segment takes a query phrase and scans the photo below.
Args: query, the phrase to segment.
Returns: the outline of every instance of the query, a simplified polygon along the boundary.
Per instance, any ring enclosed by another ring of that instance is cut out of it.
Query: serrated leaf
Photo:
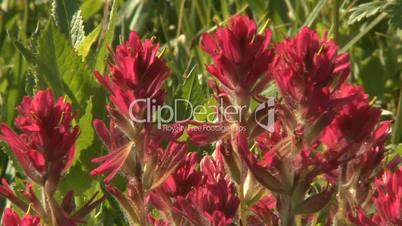
[[[94,139],[94,131],[92,125],[93,115],[92,111],[93,107],[92,101],[92,97],[88,99],[84,115],[80,118],[78,123],[80,130],[80,134],[76,142],[76,148],[75,159],[80,159],[80,155],[83,150],[87,149],[91,146]]]
[[[57,25],[60,29],[62,33],[66,34],[70,39],[73,46],[75,47],[85,38],[85,34],[83,22],[79,5],[76,0],[52,0],[52,14]]]
[[[99,24],[96,28],[77,45],[76,49],[77,53],[85,59],[89,52],[91,47],[93,44],[97,39],[101,30],[101,24]]]
[[[349,24],[353,24],[362,20],[362,19],[370,17],[375,15],[382,11],[387,6],[386,2],[380,1],[376,2],[374,2],[364,3],[359,5],[355,7],[350,10],[352,12],[349,18],[348,22]]]
[[[32,96],[35,94],[38,89],[38,80],[35,74],[29,73],[28,73],[26,77],[25,86],[25,91],[27,95]]]
[[[194,111],[196,107],[199,107],[204,104],[208,99],[208,91],[205,85],[200,83],[197,74],[193,73],[195,66],[188,74],[185,80],[176,84],[183,84],[178,86],[179,88],[173,95],[168,97],[168,104],[175,107],[176,112],[175,113],[178,120],[183,120],[188,119],[195,116],[196,112]]]
[[[96,70],[102,73],[103,73],[105,66],[105,62],[107,54],[107,45],[111,46],[114,38],[116,24],[118,4],[116,0],[113,0],[112,8],[110,14],[109,22],[105,32],[103,31],[104,33],[102,42],[101,42],[99,50],[96,56],[95,67]]]
[[[94,80],[91,72],[81,58],[74,50],[69,42],[59,30],[55,27],[54,23],[50,21],[40,37],[39,40],[38,54],[34,54],[20,43],[16,41],[14,43],[18,50],[22,53],[29,64],[34,67],[37,72],[39,79],[43,81],[54,90],[56,96],[60,96],[67,95],[76,106],[79,107],[85,106],[88,97],[92,95],[93,91],[93,86]]]

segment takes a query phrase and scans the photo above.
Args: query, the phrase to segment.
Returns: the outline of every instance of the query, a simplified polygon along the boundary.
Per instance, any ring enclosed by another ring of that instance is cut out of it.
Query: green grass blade
[[[327,0],[320,0],[315,7],[309,16],[306,20],[302,27],[306,26],[309,27],[313,24],[315,20],[318,16],[322,8],[327,2]]]

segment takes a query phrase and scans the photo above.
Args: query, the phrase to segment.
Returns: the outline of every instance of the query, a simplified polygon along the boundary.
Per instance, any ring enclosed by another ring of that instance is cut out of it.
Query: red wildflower
[[[236,197],[234,184],[230,181],[229,177],[226,176],[221,164],[217,162],[208,156],[205,156],[201,163],[201,172],[205,175],[206,179],[203,184],[195,188],[188,194],[186,198],[179,196],[176,200],[174,211],[179,214],[194,222],[203,222],[197,214],[201,213],[212,225],[226,225],[232,223],[239,204],[239,199]]]
[[[111,172],[104,182],[108,182],[121,170],[127,175],[136,176],[138,169],[144,167],[138,165],[147,162],[147,150],[151,148],[148,142],[152,139],[146,139],[145,134],[149,134],[153,129],[151,126],[133,122],[132,115],[137,119],[142,119],[153,113],[144,111],[146,104],[145,99],[149,98],[153,105],[161,103],[164,99],[165,93],[161,88],[169,73],[165,61],[157,55],[159,44],[153,44],[152,41],[147,39],[142,42],[136,32],[131,32],[129,39],[126,43],[117,46],[115,53],[111,52],[114,62],[109,65],[110,74],[100,75],[99,72],[95,72],[95,76],[99,81],[110,93],[109,99],[112,104],[108,109],[111,119],[109,131],[101,120],[94,120],[94,126],[98,134],[109,149],[109,154],[91,160],[94,162],[103,162],[103,164],[91,172],[92,175],[96,175]]]
[[[40,226],[40,221],[39,217],[30,215],[29,214],[25,214],[23,218],[21,219],[15,211],[14,211],[10,208],[6,208],[4,212],[2,223],[3,223],[3,226]]]
[[[239,199],[235,195],[234,185],[230,182],[224,179],[225,178],[221,178],[215,183],[208,183],[195,190],[195,191],[189,194],[194,204],[201,209],[204,215],[207,219],[211,221],[215,219],[217,213],[218,212],[223,213],[220,215],[225,217],[225,222],[227,219],[231,219],[235,216],[239,203]]]
[[[278,225],[278,221],[279,221],[278,217],[274,212],[274,210],[277,204],[275,197],[272,195],[267,195],[261,199],[255,204],[251,207],[251,210],[258,216],[259,220],[263,222],[262,226],[263,225]]]
[[[389,131],[389,124],[384,124],[376,130],[375,130],[380,118],[381,110],[373,107],[369,106],[367,95],[363,91],[362,87],[354,87],[350,85],[345,85],[336,95],[341,98],[345,95],[354,95],[350,102],[342,106],[333,120],[324,130],[321,136],[320,141],[328,147],[328,151],[324,153],[325,158],[327,162],[322,164],[326,168],[331,170],[335,168],[340,164],[351,159],[360,153],[366,153],[371,146],[377,147],[383,145]],[[362,146],[363,142],[367,143]]]
[[[277,54],[272,67],[273,76],[284,99],[290,107],[297,110],[307,119],[315,118],[328,110],[331,104],[331,96],[336,89],[344,82],[349,73],[350,67],[349,58],[347,54],[337,54],[337,47],[335,43],[325,37],[321,41],[316,32],[306,27],[304,27],[294,38],[283,41],[275,47]]]
[[[163,190],[169,194],[169,195],[174,197],[179,195],[184,196],[188,194],[193,187],[197,187],[202,181],[203,176],[202,172],[196,171],[197,162],[198,154],[194,152],[190,154],[183,160],[181,162],[174,173],[164,182],[163,186]]]
[[[267,74],[269,65],[273,58],[272,52],[268,48],[271,37],[271,31],[267,30],[264,35],[257,34],[257,30],[256,23],[246,16],[235,16],[230,18],[228,27],[218,28],[215,34],[202,33],[201,48],[213,58],[214,63],[207,66],[207,71],[220,80],[227,90],[245,98],[250,96],[259,94],[266,86],[270,79]]]
[[[378,122],[382,110],[369,106],[368,98],[361,87],[354,87],[350,85],[346,85],[340,90],[338,96],[344,95],[343,93],[347,93],[346,95],[355,95],[351,102],[343,106],[337,114],[337,115],[332,122],[327,128],[321,138],[321,141],[331,148],[336,146],[345,147],[355,144],[359,144],[372,133],[373,129]]]
[[[78,127],[71,128],[71,123],[75,115],[72,111],[72,105],[65,102],[63,97],[60,97],[56,103],[54,103],[52,90],[39,91],[32,97],[24,97],[23,101],[17,108],[19,114],[16,120],[16,126],[22,131],[22,135],[17,135],[5,124],[0,125],[0,139],[7,142],[27,175],[34,181],[43,185],[44,180],[49,180],[56,184],[58,180],[63,173],[68,170],[72,162],[74,154],[74,143],[78,134]]]
[[[95,76],[99,81],[111,94],[109,98],[115,107],[124,115],[128,118],[131,103],[136,100],[149,98],[155,100],[157,104],[163,100],[165,93],[161,89],[163,83],[167,78],[169,74],[165,61],[156,54],[158,54],[159,44],[153,44],[152,40],[145,39],[142,44],[137,33],[131,32],[127,42],[116,47],[115,53],[110,52],[113,57],[114,63],[109,65],[110,74],[100,75],[99,72],[95,72]],[[132,114],[138,118],[142,118],[143,114],[142,110],[145,105],[142,101],[133,105]]]

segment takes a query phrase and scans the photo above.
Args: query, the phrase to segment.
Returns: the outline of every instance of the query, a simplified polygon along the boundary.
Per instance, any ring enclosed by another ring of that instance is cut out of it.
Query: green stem
[[[397,107],[397,110],[395,118],[395,122],[392,130],[393,130],[391,139],[391,143],[393,144],[397,144],[401,141],[402,131],[402,89],[401,87],[400,92],[399,99]],[[402,73],[400,77],[401,82],[402,84]]]
[[[54,221],[55,219],[54,215],[53,217],[53,211],[50,202],[50,198],[45,185],[45,186],[42,187],[42,200],[45,211],[45,215],[43,220],[45,221],[45,225],[48,226],[52,226],[56,225]]]
[[[340,1],[338,0],[334,0],[334,5],[332,14],[333,32],[333,38],[335,42],[338,42],[339,37],[339,13]]]
[[[344,188],[345,190],[344,186],[346,182],[347,170],[347,164],[343,164],[340,168],[341,174],[339,177],[338,188],[337,198],[338,202],[338,208],[334,221],[333,225],[336,226],[340,226],[345,225],[345,218],[346,202],[344,192],[345,194]]]
[[[247,217],[247,212],[246,207],[244,189],[244,185],[243,164],[241,161],[241,173],[239,187],[240,210],[239,208],[240,214],[240,221],[243,226],[247,225],[246,219]]]
[[[279,210],[280,219],[281,223],[280,225],[285,226],[294,226],[296,222],[295,221],[295,216],[293,213],[292,209],[292,205],[291,196],[289,195],[279,195],[281,204],[281,208]]]

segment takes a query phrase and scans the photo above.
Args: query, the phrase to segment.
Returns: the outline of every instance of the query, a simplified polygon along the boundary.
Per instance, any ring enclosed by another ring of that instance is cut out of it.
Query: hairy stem
[[[46,183],[45,186],[42,187],[42,199],[43,205],[45,209],[45,215],[43,220],[45,221],[45,225],[50,226],[55,226],[56,224],[55,220],[56,220],[52,206],[50,202],[50,197],[49,193],[46,188]]]
[[[345,187],[347,172],[347,164],[344,164],[340,166],[340,171],[341,175],[339,176],[338,183],[338,191],[337,195],[338,205],[338,209],[336,215],[334,219],[333,225],[338,226],[346,225],[345,224],[345,220],[344,222],[346,211],[346,202],[344,192]]]

